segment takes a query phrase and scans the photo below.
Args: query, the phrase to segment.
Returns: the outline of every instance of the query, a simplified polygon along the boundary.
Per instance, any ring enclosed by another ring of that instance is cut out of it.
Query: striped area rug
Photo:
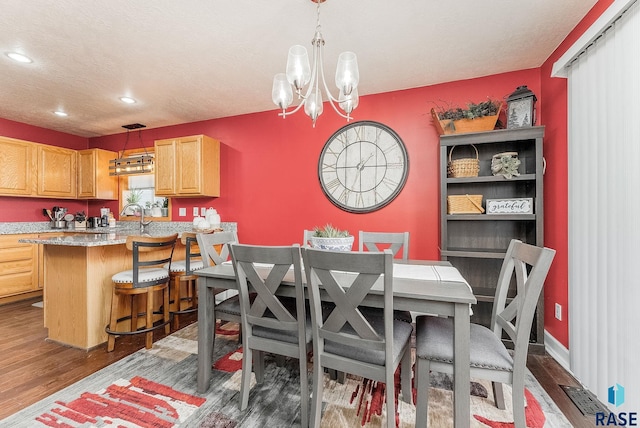
[[[216,355],[211,385],[206,394],[196,393],[197,341],[197,324],[193,324],[153,344],[152,350],[141,350],[0,422],[1,427],[197,427],[205,428],[264,427],[300,427],[299,403],[300,399],[298,366],[296,360],[286,360],[282,366],[269,359],[265,369],[265,382],[260,385],[253,384],[247,409],[241,412],[238,407],[242,352],[237,341],[237,326],[229,325],[216,337]],[[348,375],[344,385],[326,378],[325,382],[322,427],[382,427],[385,419],[384,384]],[[495,408],[489,383],[471,382],[472,408],[471,427],[513,427],[510,406],[510,388],[505,386],[506,411]],[[527,374],[528,427],[570,427],[569,423],[533,377]],[[452,402],[451,379],[442,375],[434,377],[430,394],[429,422],[432,427],[452,427]],[[416,407],[399,400],[397,420],[400,427],[413,427]]]

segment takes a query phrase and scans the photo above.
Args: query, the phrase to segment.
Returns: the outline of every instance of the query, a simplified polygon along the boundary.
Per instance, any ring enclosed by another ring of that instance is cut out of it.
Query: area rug
[[[0,427],[191,427],[207,428],[264,427],[300,427],[300,393],[297,361],[268,359],[263,384],[252,383],[248,409],[240,411],[238,407],[242,352],[237,340],[237,326],[227,324],[216,338],[216,353],[210,388],[205,394],[197,394],[196,387],[197,348],[197,324],[193,324],[153,344],[153,349],[139,351],[1,421]],[[325,376],[322,427],[382,427],[385,419],[384,384],[348,375],[344,383],[338,383]],[[510,403],[510,387],[504,386],[507,410],[499,410],[494,405],[489,383],[472,381],[471,386],[471,427],[513,427]],[[534,428],[571,426],[531,374],[527,372],[527,426]],[[438,427],[452,427],[452,380],[446,375],[433,374],[429,398],[429,426]],[[399,400],[396,418],[398,427],[413,427],[416,407]]]

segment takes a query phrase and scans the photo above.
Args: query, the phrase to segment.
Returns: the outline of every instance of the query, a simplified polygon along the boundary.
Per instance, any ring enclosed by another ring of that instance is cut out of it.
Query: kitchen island
[[[117,229],[110,233],[81,233],[70,231],[58,234],[43,234],[36,238],[20,239],[25,243],[42,244],[44,252],[44,325],[48,330],[48,339],[63,344],[87,350],[95,347],[107,341],[107,335],[104,330],[109,321],[112,290],[111,276],[120,271],[132,268],[132,254],[125,247],[127,236],[140,234],[138,229]],[[154,236],[164,236],[181,231],[174,228],[150,228],[147,234]],[[178,244],[174,253],[175,259],[184,259],[184,248]],[[231,223],[222,229],[235,230],[235,223]],[[191,230],[183,228],[182,232]]]

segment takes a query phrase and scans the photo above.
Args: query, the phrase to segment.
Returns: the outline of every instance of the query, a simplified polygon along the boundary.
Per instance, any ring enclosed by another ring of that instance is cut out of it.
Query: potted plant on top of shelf
[[[493,130],[495,128],[503,103],[500,101],[490,99],[479,103],[471,103],[467,104],[466,108],[457,107],[441,108],[443,107],[432,108],[431,113],[435,127],[440,135]]]
[[[314,232],[311,238],[311,243],[313,248],[337,251],[351,251],[354,240],[354,236],[349,234],[349,232],[345,230],[341,230],[334,227],[330,224],[326,224],[323,228],[315,226]]]

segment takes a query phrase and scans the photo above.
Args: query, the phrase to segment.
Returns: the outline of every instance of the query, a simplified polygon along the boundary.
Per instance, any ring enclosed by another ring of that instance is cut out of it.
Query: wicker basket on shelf
[[[477,177],[479,173],[479,157],[477,148],[473,145],[471,145],[475,152],[475,158],[468,158],[452,159],[452,155],[453,151],[456,146],[452,146],[449,152],[448,165],[448,172],[449,176],[454,178],[469,177]]]
[[[480,214],[486,212],[482,206],[483,195],[472,195],[466,194],[464,195],[451,195],[447,196],[447,214]]]

